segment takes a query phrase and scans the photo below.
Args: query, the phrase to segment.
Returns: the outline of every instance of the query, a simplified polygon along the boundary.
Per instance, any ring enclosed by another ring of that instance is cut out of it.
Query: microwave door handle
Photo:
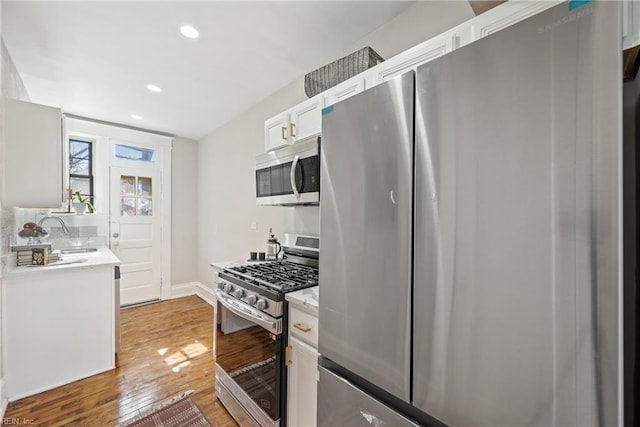
[[[290,173],[290,179],[293,192],[296,198],[298,199],[300,198],[300,194],[298,190],[297,185],[295,178],[295,174],[298,166],[299,160],[299,155],[295,155],[292,165]]]
[[[278,321],[278,319],[273,319],[259,311],[247,306],[243,303],[239,303],[234,299],[218,289],[217,288],[216,293],[217,300],[226,308],[235,314],[257,324],[276,336],[282,332],[281,325]]]

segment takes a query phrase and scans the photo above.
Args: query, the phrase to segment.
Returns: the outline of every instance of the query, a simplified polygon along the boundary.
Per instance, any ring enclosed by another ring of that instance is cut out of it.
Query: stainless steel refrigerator
[[[318,424],[322,426],[391,426],[414,425],[488,426],[593,426],[622,424],[620,237],[621,171],[620,161],[621,55],[618,2],[568,2],[558,6],[426,64],[420,68],[325,109],[321,150],[320,273]]]

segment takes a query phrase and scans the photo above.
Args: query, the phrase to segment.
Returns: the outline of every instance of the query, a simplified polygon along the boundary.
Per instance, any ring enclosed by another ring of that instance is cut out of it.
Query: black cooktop
[[[246,279],[250,282],[268,286],[279,290],[283,292],[288,292],[313,286],[318,285],[318,271],[316,268],[287,261],[269,261],[265,262],[244,264],[239,266],[229,267],[225,269],[228,272]]]

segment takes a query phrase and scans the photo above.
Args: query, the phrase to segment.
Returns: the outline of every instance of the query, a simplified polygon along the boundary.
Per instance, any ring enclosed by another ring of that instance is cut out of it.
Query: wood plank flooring
[[[10,403],[3,417],[32,420],[32,425],[43,426],[112,426],[130,419],[149,406],[189,389],[194,390],[193,398],[214,427],[233,427],[238,426],[214,395],[215,373],[213,355],[213,308],[196,295],[122,310],[121,315],[122,346],[116,369]]]

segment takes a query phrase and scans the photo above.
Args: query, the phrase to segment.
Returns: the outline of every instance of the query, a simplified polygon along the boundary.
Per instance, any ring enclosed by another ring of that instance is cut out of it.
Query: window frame
[[[69,166],[69,188],[72,192],[71,182],[73,178],[85,179],[89,179],[89,187],[90,193],[88,197],[89,202],[95,207],[94,180],[94,141],[73,136],[69,136],[68,138]],[[74,157],[72,153],[71,146],[72,142],[85,143],[90,147],[88,155],[88,164],[89,168],[88,175],[76,174],[71,173],[71,168],[72,160]],[[69,195],[73,197],[73,194]]]

